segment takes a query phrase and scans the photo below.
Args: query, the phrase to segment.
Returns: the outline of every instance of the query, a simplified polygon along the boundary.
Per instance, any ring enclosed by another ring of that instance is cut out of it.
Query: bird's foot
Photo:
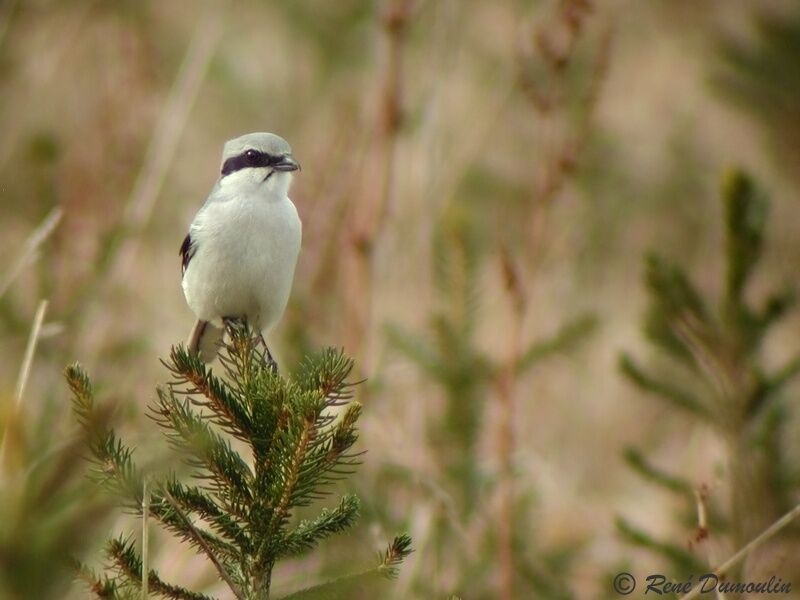
[[[274,373],[278,373],[278,366],[269,349],[262,333],[259,333],[252,338],[251,342],[254,349],[260,346],[264,349],[261,353],[264,362]],[[248,325],[247,320],[243,317],[224,317],[223,320],[225,328],[230,334],[234,331],[246,329]]]

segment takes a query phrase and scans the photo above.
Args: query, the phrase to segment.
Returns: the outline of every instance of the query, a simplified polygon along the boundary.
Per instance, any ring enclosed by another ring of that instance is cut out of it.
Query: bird
[[[206,363],[212,362],[217,355],[227,324],[244,322],[259,335],[269,361],[277,368],[263,337],[282,317],[288,302],[301,245],[302,224],[295,206],[288,195],[294,172],[300,169],[287,142],[274,133],[254,132],[229,140],[224,144],[220,174],[207,199],[194,218],[180,248],[183,292],[187,303],[197,319],[189,337],[186,349],[196,354]]]

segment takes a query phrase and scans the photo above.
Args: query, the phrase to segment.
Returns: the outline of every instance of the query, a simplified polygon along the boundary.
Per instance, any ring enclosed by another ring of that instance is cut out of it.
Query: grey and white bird
[[[182,263],[182,285],[187,303],[198,319],[188,340],[188,349],[199,354],[205,362],[212,362],[224,333],[224,320],[245,320],[255,331],[266,333],[279,321],[288,302],[301,243],[301,223],[296,208],[288,196],[293,171],[300,169],[286,140],[271,133],[250,133],[226,142],[223,149],[221,173],[205,203],[196,215],[180,248]]]

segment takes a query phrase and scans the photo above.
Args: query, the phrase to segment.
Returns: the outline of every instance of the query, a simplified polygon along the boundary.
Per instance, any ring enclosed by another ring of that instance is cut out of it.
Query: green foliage
[[[439,305],[429,317],[429,334],[413,334],[396,327],[389,327],[387,331],[390,342],[421,369],[433,381],[443,389],[446,401],[442,419],[430,424],[431,438],[450,478],[451,485],[461,485],[459,500],[466,514],[473,508],[477,490],[478,477],[475,450],[486,389],[493,377],[490,360],[476,342],[475,335],[479,316],[477,286],[481,255],[473,224],[467,218],[451,216],[440,224],[435,234],[433,246],[433,270]]]
[[[684,270],[657,255],[648,256],[644,278],[650,297],[644,328],[649,341],[697,377],[692,389],[685,389],[642,368],[632,356],[624,353],[620,360],[621,371],[637,386],[682,409],[704,417],[719,416],[719,396],[737,395],[740,403],[729,402],[724,406],[741,415],[772,400],[797,373],[799,356],[769,374],[764,372],[760,353],[765,335],[795,303],[793,290],[778,290],[768,295],[762,306],[755,306],[744,296],[747,286],[761,257],[768,204],[766,197],[747,176],[740,172],[733,172],[724,181],[722,192],[726,231],[723,299],[713,311]]]
[[[800,52],[800,13],[789,17],[777,13],[771,14],[765,11],[755,20],[755,35],[747,40],[729,36],[722,40],[720,49],[722,64],[715,74],[714,80],[717,87],[726,98],[748,112],[762,124],[777,159],[791,177],[796,177],[800,166],[800,61],[796,60]]]
[[[636,448],[629,448],[625,450],[624,457],[629,466],[645,478],[662,487],[672,492],[680,494],[690,499],[693,499],[693,489],[690,483],[681,477],[666,473],[649,463],[645,457]]]
[[[33,434],[31,428],[40,424],[27,422],[11,423],[6,421],[3,428],[6,464],[0,470],[0,598],[21,598],[53,599],[66,597],[73,578],[73,563],[69,557],[82,555],[90,550],[95,535],[101,531],[110,507],[108,503],[84,476],[85,464],[82,456],[88,442],[83,435],[55,435],[51,427],[39,435]]]
[[[636,527],[624,518],[618,517],[615,524],[618,532],[624,540],[633,545],[650,550],[665,557],[676,570],[680,574],[702,573],[707,571],[707,566],[697,559],[681,545],[668,543],[657,540],[641,528]]]
[[[582,342],[597,329],[598,323],[596,316],[592,314],[581,314],[562,325],[552,336],[543,340],[535,340],[521,355],[517,363],[517,369],[519,373],[524,373],[544,360],[558,354],[565,354],[576,350],[578,346]]]
[[[436,532],[430,536],[440,561],[457,564],[459,572],[470,580],[470,591],[476,598],[493,597],[493,584],[484,583],[491,577],[493,562],[484,558],[497,552],[496,531],[488,531],[480,538],[480,551],[463,548],[464,533],[472,518],[482,519],[481,509],[497,480],[483,468],[486,454],[477,445],[485,427],[488,404],[500,381],[511,370],[513,377],[523,377],[552,356],[573,351],[598,327],[594,315],[580,314],[561,325],[551,336],[534,340],[521,348],[515,364],[507,365],[486,351],[476,334],[481,315],[479,284],[486,252],[479,240],[474,216],[464,207],[449,207],[434,232],[432,263],[436,304],[429,317],[427,331],[416,334],[392,325],[386,329],[390,343],[417,366],[427,378],[443,392],[445,407],[441,417],[429,420],[429,435],[435,461],[444,473],[441,488],[432,486],[432,500],[444,509],[435,522]],[[563,581],[547,575],[555,569],[566,572],[570,569],[563,555],[549,557],[544,549],[533,556],[524,550],[533,543],[525,534],[530,497],[512,507],[512,518],[516,524],[513,542],[519,561],[514,567],[519,583],[544,598],[562,599],[572,597]],[[389,481],[410,485],[416,475],[401,467],[384,468],[383,476]],[[425,597],[443,593],[425,580],[417,582],[419,594]],[[467,585],[458,581],[451,592]]]
[[[333,581],[302,590],[285,597],[284,600],[334,600],[353,597],[358,594],[368,593],[375,588],[375,584],[386,578],[392,579],[397,576],[399,564],[411,553],[411,538],[405,534],[395,538],[379,556],[378,567],[356,574],[339,578]]]
[[[718,525],[730,521],[735,543],[743,543],[787,506],[787,474],[781,472],[779,415],[785,415],[786,408],[781,402],[781,392],[800,370],[800,355],[788,360],[783,367],[767,369],[762,350],[764,338],[794,304],[794,294],[789,290],[776,290],[761,304],[752,302],[746,293],[762,255],[766,231],[768,204],[765,194],[743,172],[733,171],[724,179],[721,191],[725,236],[721,299],[715,303],[699,290],[682,267],[653,254],[647,258],[644,279],[650,298],[644,325],[645,335],[671,368],[666,374],[652,373],[629,354],[620,355],[620,372],[639,389],[694,418],[712,425],[728,446],[728,481],[732,488],[731,505],[720,516],[712,502],[707,508]],[[637,449],[629,449],[625,455],[629,465],[647,480],[684,497],[689,523],[695,509],[694,491],[688,481],[653,467]],[[688,558],[670,544],[657,542],[622,519],[617,526],[623,536],[634,544],[659,552],[676,567],[692,573]]]
[[[387,335],[393,346],[411,360],[434,382],[443,389],[446,400],[446,408],[441,420],[431,424],[431,435],[439,456],[444,460],[453,483],[462,485],[460,500],[467,514],[473,508],[480,476],[476,469],[480,461],[474,452],[483,413],[486,394],[500,368],[479,344],[476,338],[476,328],[480,318],[478,284],[483,251],[477,240],[474,224],[463,215],[449,215],[438,225],[433,244],[433,266],[434,282],[438,295],[438,306],[429,317],[429,331],[425,334],[414,334],[395,326],[387,327]],[[596,329],[597,321],[593,315],[581,314],[563,324],[551,337],[535,340],[523,349],[516,365],[517,374],[522,375],[546,359],[560,353],[568,353]]]
[[[93,426],[92,415],[97,411],[90,381],[78,365],[67,369],[66,376],[73,394],[73,408],[89,434],[93,464],[92,477],[118,495],[123,506],[141,516],[144,484],[154,491],[149,498],[149,513],[165,530],[207,557],[238,599],[268,598],[273,568],[279,560],[308,552],[324,539],[352,527],[359,513],[359,499],[345,494],[334,508],[323,508],[316,518],[292,523],[292,512],[330,494],[332,484],[353,472],[360,454],[354,451],[361,406],[351,400],[351,384],[347,382],[353,362],[332,348],[305,360],[296,376],[287,379],[274,372],[247,327],[230,326],[230,340],[220,358],[227,378],[220,378],[197,357],[181,347],[173,348],[166,366],[174,378],[166,388],[158,388],[158,400],[150,407],[153,420],[161,427],[169,443],[192,469],[193,482],[182,482],[174,473],[161,478],[146,474],[134,462],[134,452],[110,428]],[[142,559],[131,540],[114,539],[105,550],[115,576],[100,578],[84,567],[80,572],[98,598],[123,598],[139,589],[142,579]],[[410,538],[397,538],[378,565],[366,573],[389,577],[410,550]],[[210,597],[161,580],[156,571],[148,571],[149,590],[163,597],[198,600]],[[245,445],[248,453],[243,454],[232,445],[232,437]]]

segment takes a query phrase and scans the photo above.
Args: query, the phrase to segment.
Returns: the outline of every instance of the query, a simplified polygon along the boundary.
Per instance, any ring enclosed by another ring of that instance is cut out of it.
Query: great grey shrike
[[[269,331],[282,316],[288,301],[301,242],[301,223],[296,208],[288,196],[292,173],[300,167],[292,156],[289,143],[273,133],[250,133],[226,142],[223,149],[221,173],[205,203],[196,215],[180,248],[182,263],[182,286],[188,304],[198,319],[188,340],[188,350],[198,353],[205,362],[213,361],[224,332],[224,322],[228,320],[244,320],[258,332]]]

